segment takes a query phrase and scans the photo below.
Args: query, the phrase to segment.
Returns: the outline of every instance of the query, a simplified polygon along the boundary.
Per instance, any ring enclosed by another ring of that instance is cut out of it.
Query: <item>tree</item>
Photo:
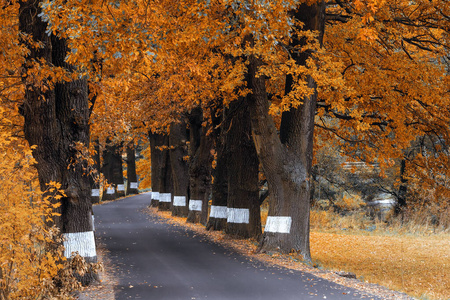
[[[169,153],[173,179],[173,200],[172,215],[177,216],[187,217],[189,209],[188,205],[189,195],[189,166],[187,161],[188,153],[188,148],[187,144],[188,138],[188,133],[185,121],[182,119],[180,123],[173,123],[170,128],[169,141]]]
[[[114,106],[122,108],[127,101],[138,108],[140,121],[155,132],[167,127],[181,114],[201,106],[205,117],[202,121],[206,124],[210,115],[209,107],[218,99],[224,99],[224,106],[248,94],[255,144],[274,199],[272,212],[261,249],[281,247],[282,251],[299,250],[308,260],[308,196],[313,144],[313,126],[324,142],[332,135],[342,138],[345,152],[356,159],[370,163],[377,162],[382,169],[392,166],[416,138],[433,132],[433,144],[442,148],[434,157],[421,154],[406,162],[405,169],[410,185],[418,177],[417,187],[426,184],[426,191],[434,195],[446,195],[446,166],[448,114],[446,107],[448,96],[447,58],[448,54],[448,3],[441,1],[403,1],[391,2],[358,0],[329,3],[324,16],[322,1],[273,1],[266,3],[191,1],[176,2],[161,0],[152,2],[152,11],[139,1],[106,8],[98,2],[87,9],[77,1],[54,1],[47,3],[46,11],[51,10],[52,26],[73,36],[72,43],[77,43],[80,51],[70,54],[70,59],[90,63],[94,51],[101,47],[100,56],[108,61],[109,87],[122,95]],[[303,218],[286,215],[294,205],[294,211],[302,211]],[[432,176],[424,171],[427,166],[433,166]],[[68,18],[75,13],[84,17]],[[324,24],[327,28],[321,44]],[[282,230],[281,235],[269,230]],[[271,229],[273,222],[280,224]]]
[[[91,197],[92,203],[99,203],[100,199],[100,148],[99,141],[95,140],[93,144],[94,144],[94,153],[92,156],[93,164],[90,172],[89,173],[90,182],[91,188]]]
[[[173,187],[174,189],[173,180],[173,174],[170,159],[169,151],[168,147],[169,143],[169,136],[164,134],[164,147],[160,150],[162,159],[161,160],[161,168],[159,190],[159,198],[158,209],[161,210],[167,211],[172,209],[173,195]]]
[[[227,180],[228,186],[227,197],[227,223],[225,232],[228,234],[238,236],[245,238],[252,237],[258,238],[261,234],[260,206],[259,197],[259,162],[252,138],[251,125],[251,120],[245,116],[249,115],[249,111],[247,99],[243,98],[231,103],[227,113],[229,127],[225,129],[226,133],[225,151],[227,152]]]
[[[343,1],[328,9],[327,14],[328,25],[325,36],[324,47],[330,51],[343,80],[340,90],[327,88],[319,89],[320,99],[317,127],[321,139],[328,139],[332,133],[341,139],[343,150],[363,161],[379,163],[382,170],[392,167],[397,162],[398,175],[397,194],[400,203],[405,204],[405,194],[406,182],[411,188],[420,186],[418,195],[428,203],[447,202],[446,184],[440,180],[448,177],[445,165],[448,140],[448,91],[446,87],[448,79],[448,65],[447,61],[449,42],[446,31],[449,27],[448,12],[448,4],[440,1],[402,1],[386,3],[372,3],[368,1]],[[439,149],[434,155],[422,155],[421,151],[414,150],[421,140],[428,140],[430,148]]]
[[[283,51],[274,59],[272,48],[279,43],[273,38],[277,32],[282,32],[282,40],[288,40],[290,25],[288,16],[285,11],[289,4],[276,3],[274,7],[254,6],[250,11],[239,3],[220,5],[204,3],[190,3],[193,5],[165,5],[163,1],[156,5],[148,18],[154,27],[154,33],[161,36],[157,43],[157,47],[149,47],[156,56],[152,78],[161,82],[165,80],[171,84],[162,84],[157,92],[159,104],[166,103],[172,104],[164,106],[173,108],[174,101],[182,106],[192,108],[194,104],[198,103],[198,98],[202,98],[202,103],[208,103],[208,99],[220,98],[217,91],[227,96],[221,98],[234,100],[246,92],[235,88],[244,85],[244,79],[246,59],[238,59],[231,62],[224,56],[239,57],[250,57],[256,53],[260,53],[270,62],[274,62],[284,55],[283,61],[289,66],[290,61],[286,59]],[[256,47],[236,48],[236,44],[240,45],[246,36],[251,34],[270,37],[269,41],[265,42],[260,37]],[[265,28],[267,23],[259,21],[259,16],[265,13],[272,19],[284,20],[280,23],[270,23],[275,31],[271,32]],[[295,95],[294,100],[303,97],[299,95],[312,88],[296,81]],[[196,166],[200,166],[198,157],[190,155],[191,163],[191,174],[196,174]],[[249,16],[253,22],[242,22],[242,26],[234,19],[243,20]],[[195,197],[195,187],[191,181],[191,197]],[[204,161],[208,161],[206,151],[202,150]],[[301,62],[295,66],[305,67]],[[207,143],[203,143],[204,149],[211,148],[206,147]],[[236,30],[229,30],[230,27],[236,27]],[[298,100],[293,105],[300,105]],[[181,24],[183,30],[177,28]],[[207,70],[201,73],[197,70]],[[294,228],[298,224],[294,222]],[[223,32],[227,33],[224,38]]]
[[[103,200],[113,200],[123,195],[124,195],[124,186],[123,173],[121,152],[120,151],[121,147],[114,144],[111,140],[107,140],[107,144],[103,152],[103,160],[102,171],[108,183],[104,187]]]
[[[24,35],[23,42],[29,50],[22,71],[23,82],[25,86],[25,95],[21,110],[24,120],[24,135],[30,145],[37,145],[33,152],[33,156],[36,160],[40,186],[42,191],[46,190],[47,184],[54,182],[60,183],[65,196],[57,200],[61,205],[56,211],[61,215],[55,218],[55,223],[64,235],[65,256],[69,258],[72,252],[76,251],[89,262],[95,262],[97,258],[91,214],[92,208],[90,197],[91,191],[87,171],[87,164],[82,155],[82,149],[89,146],[89,105],[87,83],[86,78],[79,75],[74,67],[65,61],[66,54],[70,52],[66,39],[47,33],[47,23],[37,16],[41,13],[40,2],[32,1],[19,2],[19,29]],[[87,275],[82,281],[88,284],[93,278],[93,273]]]
[[[255,54],[249,57],[249,84],[252,92],[249,103],[252,125],[254,143],[268,183],[272,202],[269,207],[269,214],[260,248],[264,250],[279,249],[283,252],[297,251],[307,260],[311,259],[309,247],[309,216],[310,186],[314,121],[317,96],[315,80],[308,76],[308,87],[313,90],[312,94],[304,98],[302,104],[283,113],[282,118],[279,137],[274,123],[269,114],[269,106],[264,77],[258,75],[262,62]],[[302,21],[303,29],[321,31],[323,27],[323,5],[320,3],[309,6],[305,4],[299,6],[292,13],[295,20]],[[296,51],[290,53],[297,65],[305,65],[310,53],[297,53],[299,47],[305,46],[306,40],[299,36],[293,35],[291,45]],[[286,95],[294,89],[294,79],[291,75],[286,80]]]
[[[202,126],[203,115],[201,109],[196,109],[188,116],[189,120],[190,133],[189,156],[189,188],[190,192],[189,209],[187,220],[188,222],[197,223],[201,223],[206,225],[207,221],[208,203],[210,198],[211,186],[211,174],[212,154],[211,156],[212,141],[211,137],[207,135],[207,129]]]
[[[226,150],[226,134],[229,127],[229,122],[230,118],[227,118],[227,114],[222,101],[219,101],[213,108],[212,118],[214,147],[214,158],[212,172],[213,181],[211,188],[211,203],[210,212],[206,228],[209,230],[222,230],[226,229],[227,219],[228,181],[228,153]]]
[[[162,171],[163,157],[161,149],[164,145],[164,137],[162,134],[154,133],[149,132],[149,139],[151,150],[151,185],[152,189],[151,200],[151,207],[157,207],[159,203],[160,197],[160,184],[162,176]]]
[[[113,183],[114,183],[116,187],[116,191],[119,197],[125,196],[125,183],[123,173],[123,161],[122,157],[123,147],[123,142],[121,142],[117,147],[116,151],[114,152],[113,159],[114,161],[113,166],[114,164],[113,171]]]
[[[136,171],[136,158],[135,147],[133,142],[129,142],[126,148],[126,152],[127,158],[126,157],[127,169],[127,187],[126,191],[127,195],[134,194],[138,194],[138,184],[139,184]]]

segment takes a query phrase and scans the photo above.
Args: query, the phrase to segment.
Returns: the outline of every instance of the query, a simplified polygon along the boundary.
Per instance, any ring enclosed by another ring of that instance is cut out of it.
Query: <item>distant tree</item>
[[[150,132],[148,136],[150,144],[151,152],[151,185],[152,189],[151,200],[151,207],[157,207],[159,203],[160,197],[160,183],[162,179],[162,168],[163,162],[162,147],[166,146],[164,145],[165,140],[164,135]]]
[[[138,194],[138,184],[139,184],[136,171],[136,156],[135,147],[133,142],[127,143],[126,152],[127,175],[127,186],[126,191],[127,195],[134,194]]]
[[[105,185],[103,195],[103,200],[113,200],[119,197],[124,195],[124,185],[123,172],[121,152],[121,147],[117,145],[113,144],[112,140],[107,140],[107,143],[103,152],[103,157],[102,172],[104,176],[107,181],[107,185]]]
[[[91,197],[92,203],[99,203],[100,199],[100,169],[101,171],[100,162],[100,148],[99,141],[95,140],[93,143],[94,152],[92,156],[93,165],[91,166],[91,170],[89,176],[91,188]]]
[[[161,171],[159,187],[159,195],[160,197],[158,205],[158,209],[161,210],[167,211],[172,209],[173,195],[173,191],[174,187],[173,182],[173,174],[172,169],[169,152],[169,136],[164,134],[164,147],[160,150],[162,159],[161,160]]]

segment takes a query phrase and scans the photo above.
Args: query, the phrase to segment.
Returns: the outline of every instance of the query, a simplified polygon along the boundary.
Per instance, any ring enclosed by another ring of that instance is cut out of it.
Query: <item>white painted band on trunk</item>
[[[202,200],[190,200],[189,203],[189,210],[192,211],[202,211]]]
[[[110,195],[115,193],[115,188],[113,187],[108,187],[106,193]]]
[[[160,193],[158,192],[152,192],[151,197],[151,199],[156,200],[158,200],[159,202],[160,197]]]
[[[64,238],[63,244],[65,248],[64,255],[67,259],[71,257],[72,252],[78,252],[80,256],[85,257],[96,257],[96,251],[95,240],[93,231],[86,231],[88,232],[66,233],[63,234]]]
[[[227,208],[227,223],[241,223],[248,224],[249,222],[249,209],[239,208]]]
[[[170,203],[172,199],[171,198],[171,193],[160,193],[160,200],[158,201],[163,202]]]
[[[174,196],[173,205],[176,206],[182,207],[186,206],[186,197],[184,196]]]
[[[130,182],[130,189],[138,189],[138,182]]]
[[[125,185],[123,184],[118,184],[117,186],[117,190],[120,191],[125,191]]]
[[[211,205],[210,216],[212,218],[217,218],[226,219],[227,217],[227,206],[217,206]]]
[[[98,189],[92,189],[91,192],[91,196],[94,197],[99,197],[100,195],[100,190]]]
[[[285,216],[268,216],[264,231],[267,232],[286,233],[290,233],[290,230],[292,221],[291,217]]]

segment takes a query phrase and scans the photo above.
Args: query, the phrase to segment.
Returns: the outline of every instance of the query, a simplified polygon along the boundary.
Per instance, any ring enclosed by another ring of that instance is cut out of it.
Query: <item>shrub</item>
[[[0,300],[17,299],[69,299],[72,289],[79,288],[79,284],[74,278],[71,270],[74,266],[73,261],[67,261],[63,256],[63,249],[61,237],[56,227],[49,226],[55,214],[55,209],[59,205],[57,200],[62,196],[56,183],[49,185],[46,191],[41,192],[39,188],[36,171],[31,165],[35,163],[31,154],[31,149],[20,140],[13,137],[6,132],[0,132],[0,176],[2,184],[0,191]]]

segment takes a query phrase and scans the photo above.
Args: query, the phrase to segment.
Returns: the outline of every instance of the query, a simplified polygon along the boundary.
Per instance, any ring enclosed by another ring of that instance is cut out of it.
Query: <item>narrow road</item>
[[[162,222],[159,217],[143,212],[150,202],[150,195],[147,193],[94,207],[97,240],[109,250],[109,258],[115,267],[119,284],[115,288],[116,300],[129,299],[167,299],[174,300],[178,299],[189,300],[193,299],[230,300],[250,300],[331,299],[380,299],[369,295],[364,295],[357,291],[302,272],[274,267],[269,267],[251,261],[246,258],[209,241],[191,231]]]

